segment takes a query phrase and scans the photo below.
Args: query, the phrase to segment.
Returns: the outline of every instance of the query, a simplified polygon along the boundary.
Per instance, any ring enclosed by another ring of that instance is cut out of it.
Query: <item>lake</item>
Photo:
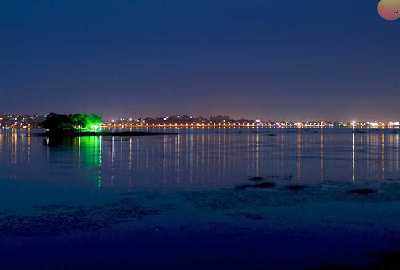
[[[194,259],[201,268],[217,263],[231,268],[277,266],[283,269],[293,269],[294,265],[308,267],[335,262],[364,264],[368,254],[397,248],[400,216],[400,200],[399,133],[391,130],[358,132],[348,129],[215,129],[171,130],[171,135],[136,137],[78,137],[55,141],[35,135],[39,131],[15,130],[0,130],[0,245],[0,249],[10,265],[17,262],[22,253],[31,252],[26,263],[63,269],[74,268],[82,262],[100,255],[99,263],[112,267],[169,265],[175,268],[188,266]],[[348,192],[357,188],[369,188],[372,194],[357,196]],[[43,262],[41,250],[52,253],[52,260]],[[274,184],[267,188],[258,188],[257,180]],[[294,192],[288,191],[289,186],[302,187]],[[135,255],[126,252],[127,248],[135,251]],[[124,264],[119,265],[115,260],[123,260]],[[153,262],[152,256],[159,259]]]

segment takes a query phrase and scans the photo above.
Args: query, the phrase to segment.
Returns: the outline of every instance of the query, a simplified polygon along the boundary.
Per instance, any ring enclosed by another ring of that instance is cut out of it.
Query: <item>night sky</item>
[[[383,20],[377,13],[377,0],[200,0],[196,1],[186,0],[92,0],[24,0],[18,1],[0,1],[0,112],[97,112],[108,118],[126,116],[136,117],[186,113],[195,115],[226,114],[236,117],[306,120],[314,118],[356,120],[368,119],[385,120],[400,119],[400,20],[392,22]]]

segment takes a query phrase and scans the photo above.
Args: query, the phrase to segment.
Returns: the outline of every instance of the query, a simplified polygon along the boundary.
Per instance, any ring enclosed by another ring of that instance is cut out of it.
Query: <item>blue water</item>
[[[38,185],[71,187],[87,190],[154,188],[176,188],[180,187],[207,188],[224,187],[236,184],[251,176],[287,177],[295,181],[307,183],[319,183],[325,181],[335,181],[346,182],[370,180],[400,179],[399,154],[399,134],[373,132],[365,134],[354,134],[349,130],[338,130],[330,129],[298,132],[291,130],[250,130],[181,130],[179,135],[144,137],[84,137],[67,140],[50,145],[45,144],[43,138],[32,136],[26,131],[0,131],[0,183],[15,182]]]
[[[107,265],[122,268],[129,266],[154,266],[167,265],[174,268],[187,267],[194,260],[201,269],[217,263],[232,269],[276,267],[283,269],[297,269],[330,262],[364,263],[370,254],[397,247],[399,242],[400,202],[399,134],[392,131],[370,131],[366,133],[354,133],[351,129],[297,130],[238,129],[198,130],[168,130],[179,134],[147,137],[84,137],[53,141],[35,135],[36,130],[0,130],[0,255],[11,266],[25,253],[26,263],[39,269],[66,269],[75,268],[84,262],[89,266]],[[273,190],[234,190],[238,185],[249,184],[248,177],[261,176],[277,185]],[[348,190],[361,187],[374,189],[378,193],[363,197],[349,195]],[[291,193],[284,188],[292,184],[304,184],[307,188],[303,191]],[[52,206],[43,213],[41,207]],[[12,215],[8,222],[2,216]]]

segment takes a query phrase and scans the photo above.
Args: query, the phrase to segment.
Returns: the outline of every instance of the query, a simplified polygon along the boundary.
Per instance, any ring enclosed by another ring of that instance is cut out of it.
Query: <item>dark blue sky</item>
[[[339,118],[346,119],[400,119],[400,20],[393,22],[384,21],[377,14],[377,0],[337,0],[333,1],[311,0],[300,1],[296,0],[133,0],[97,1],[67,0],[24,0],[18,1],[0,1],[0,112],[98,112],[107,118],[125,115],[136,116],[187,113],[207,115],[220,114],[267,119]]]

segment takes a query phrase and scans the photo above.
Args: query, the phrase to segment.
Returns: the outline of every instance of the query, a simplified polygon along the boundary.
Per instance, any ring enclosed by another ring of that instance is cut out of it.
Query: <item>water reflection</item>
[[[50,169],[56,169],[60,171],[75,171],[77,174],[90,172],[87,176],[85,180],[95,183],[97,188],[102,188],[102,166],[103,152],[102,148],[103,137],[76,137],[74,138],[46,138],[43,142],[43,147],[47,149],[47,156]]]
[[[297,131],[279,130],[249,130],[245,131],[213,130],[198,132],[183,132],[176,136],[138,137],[127,138],[117,137],[86,137],[52,140],[31,136],[31,131],[9,130],[0,132],[0,181],[6,179],[72,183],[86,187],[103,188],[169,187],[184,186],[231,186],[244,181],[251,176],[262,176],[302,182],[383,180],[400,180],[399,161],[399,134],[383,133],[356,133],[344,130],[301,130]]]
[[[321,181],[324,181],[325,172],[324,167],[324,130],[321,130],[320,141],[320,175]]]
[[[353,131],[352,136],[352,180],[354,183],[355,179],[355,134]]]
[[[302,173],[301,175],[302,168],[301,164],[302,160],[302,149],[303,145],[302,136],[302,131],[300,130],[298,130],[296,137],[296,178],[297,180],[301,180]]]

